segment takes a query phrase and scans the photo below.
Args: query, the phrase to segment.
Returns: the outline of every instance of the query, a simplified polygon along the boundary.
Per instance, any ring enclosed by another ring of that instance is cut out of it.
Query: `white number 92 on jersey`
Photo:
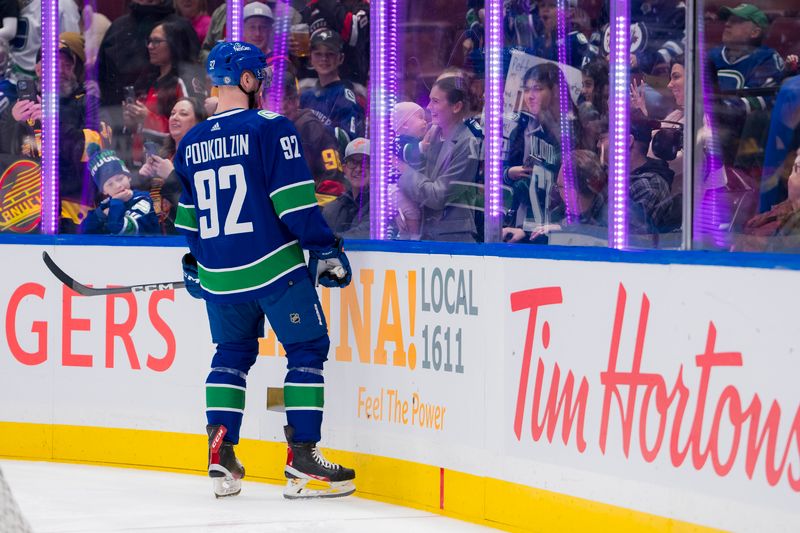
[[[300,158],[301,156],[299,148],[299,143],[295,135],[290,136],[280,137],[280,143],[283,150],[283,155],[286,160],[290,160],[296,158]]]

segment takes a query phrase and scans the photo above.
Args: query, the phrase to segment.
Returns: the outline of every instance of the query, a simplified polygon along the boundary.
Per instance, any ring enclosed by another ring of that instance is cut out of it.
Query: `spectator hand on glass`
[[[640,110],[644,116],[648,116],[644,93],[645,84],[643,80],[638,80],[634,79],[630,87],[631,99],[631,108]]]
[[[41,98],[37,95],[37,102],[33,102],[29,100],[18,100],[12,108],[12,116],[16,121],[37,120],[41,120],[42,114],[41,107]]]
[[[547,235],[552,232],[559,231],[563,228],[558,224],[546,224],[531,232],[529,240],[533,241],[542,236]]]

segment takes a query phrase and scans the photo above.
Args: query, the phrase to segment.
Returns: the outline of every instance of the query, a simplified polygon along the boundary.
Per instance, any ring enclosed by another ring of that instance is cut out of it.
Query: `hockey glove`
[[[350,284],[352,277],[352,273],[349,261],[343,250],[343,240],[338,237],[333,247],[323,250],[311,250],[309,257],[309,270],[316,286],[321,284],[326,287],[333,288],[338,287],[343,288]]]
[[[188,253],[183,256],[182,260],[183,278],[187,292],[194,298],[203,299],[203,295],[200,284],[196,258],[190,253]]]

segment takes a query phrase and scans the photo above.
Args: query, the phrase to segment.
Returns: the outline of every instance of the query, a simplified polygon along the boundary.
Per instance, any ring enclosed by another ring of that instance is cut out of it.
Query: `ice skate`
[[[329,498],[348,496],[356,490],[353,482],[355,475],[354,470],[326,461],[315,442],[297,443],[293,441],[293,428],[285,425],[285,431],[288,445],[287,462],[285,468],[285,475],[288,481],[284,491],[284,497],[288,499]],[[328,486],[317,489],[305,486],[310,482],[317,481]]]
[[[218,498],[238,495],[241,491],[241,480],[245,474],[244,468],[235,456],[234,445],[230,442],[222,440],[227,431],[224,425],[207,425],[207,431],[209,438],[209,453],[208,472],[213,482],[215,496]]]

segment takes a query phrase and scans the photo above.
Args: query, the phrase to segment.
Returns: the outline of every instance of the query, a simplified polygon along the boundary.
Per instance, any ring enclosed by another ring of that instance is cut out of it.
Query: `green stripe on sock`
[[[284,384],[284,400],[286,408],[309,408],[313,407],[322,408],[324,405],[324,384],[315,384],[311,386],[300,386]]]
[[[206,385],[206,405],[208,409],[221,408],[230,408],[243,410],[245,405],[245,390],[230,387]]]

